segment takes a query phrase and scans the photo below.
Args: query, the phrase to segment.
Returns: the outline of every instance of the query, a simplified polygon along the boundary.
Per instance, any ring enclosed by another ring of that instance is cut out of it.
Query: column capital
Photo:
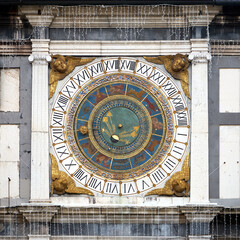
[[[50,39],[32,39],[32,53],[28,58],[29,62],[34,63],[32,62],[36,61],[40,64],[45,64],[51,62],[51,57],[49,54],[49,47]]]
[[[54,16],[44,15],[39,15],[27,14],[26,17],[31,25],[34,27],[49,27],[51,24],[54,18]]]
[[[29,204],[29,205],[18,207],[19,212],[23,214],[23,215],[29,223],[34,222],[42,222],[46,223],[47,222],[51,222],[52,219],[55,214],[57,214],[60,208],[59,206],[45,205],[36,205],[36,206]]]
[[[198,223],[210,223],[214,218],[222,209],[222,207],[220,206],[213,206],[211,205],[207,206],[201,205],[203,206],[195,205],[197,206],[188,205],[190,206],[186,206],[180,207],[180,211],[185,215],[187,221],[191,223],[197,222]]]
[[[193,62],[193,64],[200,63],[206,63],[211,60],[211,54],[208,52],[191,52],[189,56],[188,55],[188,60]]]
[[[29,56],[28,59],[30,63],[32,63],[36,61],[40,64],[43,64],[48,63],[52,61],[51,56],[47,54],[43,55],[33,54]]]
[[[193,64],[200,63],[206,63],[211,60],[211,55],[209,52],[209,39],[192,39],[190,40],[191,46],[191,52],[188,58],[189,60],[193,62]]]
[[[30,227],[32,230],[28,236],[30,240],[49,240],[50,238],[50,224],[52,220],[53,216],[59,212],[60,206],[47,205],[36,205],[28,204],[17,208],[19,209],[18,210],[24,217],[29,223]]]

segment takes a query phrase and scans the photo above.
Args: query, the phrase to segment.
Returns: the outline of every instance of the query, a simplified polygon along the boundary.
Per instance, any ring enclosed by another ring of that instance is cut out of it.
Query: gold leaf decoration
[[[189,154],[188,154],[185,159],[183,163],[182,170],[173,174],[171,178],[167,181],[164,187],[165,188],[161,188],[153,190],[147,193],[145,196],[154,195],[166,195],[170,196],[171,195],[175,195],[179,197],[188,196],[189,190],[189,182],[188,184],[189,178]]]
[[[56,194],[61,195],[67,193],[84,194],[94,196],[94,195],[90,190],[79,187],[76,187],[74,180],[66,173],[62,171],[59,171],[59,170],[56,158],[51,154],[50,155],[52,164],[51,167],[51,176],[52,180],[51,187],[51,194]]]
[[[169,73],[176,79],[180,80],[182,88],[186,96],[190,99],[191,99],[189,91],[189,75],[188,70],[189,62],[186,55],[178,54],[174,55],[172,55],[153,57],[144,57],[144,59],[150,62],[157,64],[163,64],[168,73]]]
[[[50,64],[51,69],[50,74],[50,84],[49,82],[50,88],[50,94],[49,98],[53,98],[52,97],[55,92],[58,81],[61,80],[74,70],[75,67],[78,66],[84,65],[88,63],[93,61],[96,58],[88,58],[86,59],[69,56],[63,57],[65,56],[59,55],[53,55],[52,57],[52,61]]]

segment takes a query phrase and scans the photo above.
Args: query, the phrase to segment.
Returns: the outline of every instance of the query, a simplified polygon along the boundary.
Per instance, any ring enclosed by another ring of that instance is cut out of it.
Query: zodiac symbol
[[[152,140],[150,146],[148,148],[149,151],[152,152],[154,151],[155,146],[159,144],[159,141],[157,140]]]
[[[158,108],[156,104],[155,103],[151,103],[147,97],[144,101],[147,103],[149,108],[150,108],[151,112],[152,115],[152,110],[153,112],[158,110]]]
[[[132,89],[130,89],[127,94],[128,95],[133,95],[140,100],[142,99],[145,92],[142,90],[138,92]]]

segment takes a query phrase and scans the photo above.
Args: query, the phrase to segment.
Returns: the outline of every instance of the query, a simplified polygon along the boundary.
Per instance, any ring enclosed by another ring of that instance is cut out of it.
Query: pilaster
[[[190,179],[191,177],[190,196],[190,203],[205,204],[209,203],[209,188],[208,163],[209,159],[208,138],[208,61],[212,58],[208,51],[208,39],[191,39],[191,52],[189,56],[189,60],[192,61],[192,106],[192,119],[191,127],[192,125],[191,152],[191,172]]]
[[[38,40],[32,40],[33,49],[32,56],[29,56],[29,60],[32,64],[32,116],[31,139],[31,202],[49,202],[49,191],[50,193],[49,184],[49,158],[48,149],[49,145],[48,140],[48,64],[51,60],[51,58],[48,54],[49,42],[51,40],[45,39],[40,39]]]

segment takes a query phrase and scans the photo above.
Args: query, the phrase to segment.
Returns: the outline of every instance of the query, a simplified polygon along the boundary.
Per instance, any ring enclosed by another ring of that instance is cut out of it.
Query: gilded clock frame
[[[119,189],[120,189],[117,193],[107,193],[102,190],[97,192],[96,189],[91,189],[88,185],[90,179],[95,175],[90,173],[90,178],[87,183],[79,185],[96,193],[94,194],[118,195],[122,196],[123,195],[129,196],[138,194],[143,195],[151,190],[155,189],[161,185],[162,186],[169,178],[175,171],[175,169],[181,170],[181,167],[183,164],[184,157],[188,152],[187,146],[189,142],[190,128],[189,121],[189,115],[187,106],[182,94],[181,90],[179,90],[174,82],[169,75],[162,70],[160,70],[154,65],[147,64],[144,60],[140,60],[132,58],[104,58],[106,59],[97,60],[93,63],[88,64],[87,66],[83,67],[76,73],[76,70],[72,75],[71,73],[67,76],[65,80],[65,84],[62,88],[58,95],[56,93],[55,96],[54,107],[52,108],[51,121],[50,130],[51,128],[51,137],[52,147],[56,150],[56,145],[61,143],[55,143],[53,140],[53,131],[54,127],[52,123],[53,123],[54,112],[58,112],[55,107],[58,102],[60,96],[64,96],[63,91],[69,81],[74,79],[74,78],[80,71],[87,70],[89,66],[93,66],[101,63],[103,68],[102,75],[110,74],[113,72],[107,72],[104,66],[104,61],[119,60],[119,69],[114,73],[122,73],[131,74],[135,75],[137,71],[137,67],[132,71],[128,69],[122,69],[120,66],[120,62],[127,61],[135,61],[137,66],[140,63],[145,64],[152,66],[151,72],[149,76],[141,76],[149,81],[151,80],[151,76],[156,69],[166,77],[165,81],[172,81],[178,91],[174,95],[181,95],[181,97],[185,107],[182,110],[186,112],[187,122],[186,126],[179,126],[176,124],[174,132],[178,131],[177,129],[183,128],[187,129],[186,131],[187,137],[184,143],[177,140],[175,135],[172,144],[171,142],[171,147],[176,143],[180,143],[186,146],[182,154],[182,157],[178,159],[176,158],[178,162],[171,172],[166,172],[166,176],[164,177],[164,181],[161,181],[161,184],[156,184],[151,179],[152,184],[151,188],[140,190],[136,183],[136,192],[129,194],[122,194],[121,187],[123,188],[124,181],[119,181]],[[57,152],[53,151],[57,159],[58,165],[61,166],[62,170],[66,172],[78,184],[74,175],[75,173],[68,172],[63,164],[66,158],[62,159],[58,157]],[[108,183],[108,179],[104,179],[102,185],[102,189],[104,189]],[[62,109],[64,111],[58,111],[64,114],[64,119],[70,113]],[[63,130],[62,133],[64,136],[65,132],[65,128],[64,124],[58,128]],[[88,81],[91,81],[97,77],[95,76],[90,76]],[[166,97],[170,103],[172,99],[166,93]],[[176,112],[173,108],[174,118],[176,118],[177,110]],[[69,157],[74,157],[70,149],[69,153]],[[152,173],[146,173],[146,178],[151,176]],[[83,86],[78,85],[78,90],[83,89]],[[172,156],[171,155],[170,151],[165,157]],[[77,169],[83,169],[85,166],[81,166]],[[72,96],[68,98],[72,101]],[[62,143],[66,144],[66,140],[62,142]],[[138,182],[134,178],[133,182]],[[164,84],[158,87],[160,89]],[[164,158],[164,161],[161,161],[162,164],[166,159]],[[129,183],[127,181],[125,184]],[[176,119],[173,120],[177,121]]]

